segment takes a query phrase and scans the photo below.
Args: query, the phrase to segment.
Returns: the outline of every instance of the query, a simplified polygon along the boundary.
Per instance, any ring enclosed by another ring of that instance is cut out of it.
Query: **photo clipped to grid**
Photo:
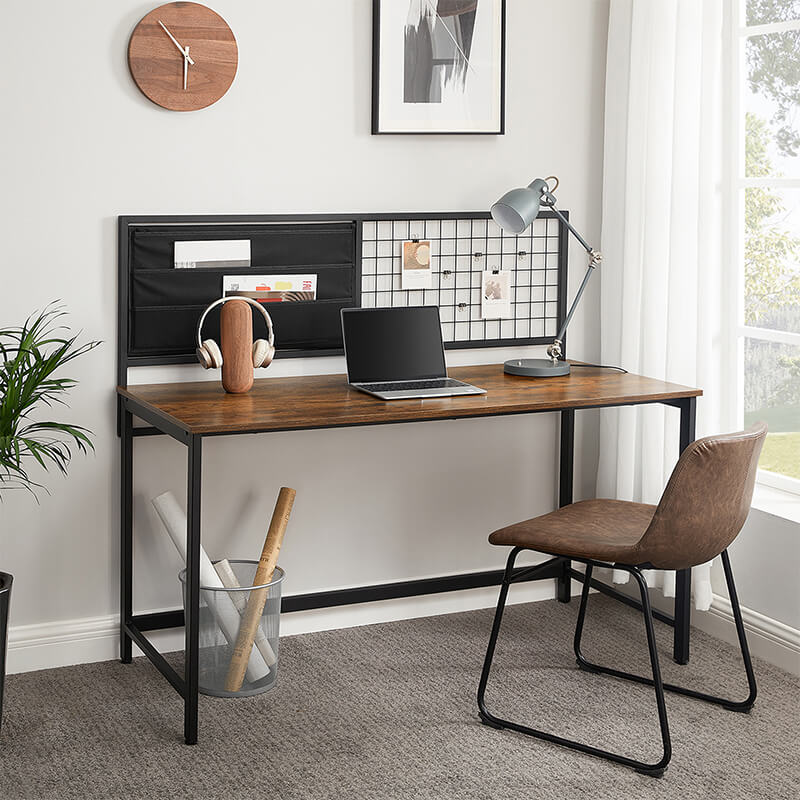
[[[519,236],[505,234],[492,219],[364,220],[362,224],[361,307],[439,305],[444,343],[473,342],[497,343],[502,341],[553,337],[557,332],[559,289],[559,221],[539,217]],[[423,277],[423,288],[407,288],[404,243],[421,242],[429,260],[429,274]],[[510,279],[510,302],[503,305],[503,318],[489,318],[484,296],[486,285],[497,285],[490,279],[493,275]]]

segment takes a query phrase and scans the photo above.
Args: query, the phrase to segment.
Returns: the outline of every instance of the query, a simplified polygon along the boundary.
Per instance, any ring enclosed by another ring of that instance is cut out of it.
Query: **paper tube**
[[[225,685],[225,690],[235,692],[240,690],[245,674],[248,653],[253,649],[253,643],[267,598],[268,589],[250,591],[246,610],[242,619]],[[255,586],[269,583],[272,578],[296,493],[292,488],[281,487],[253,582]]]
[[[240,589],[240,584],[228,560],[224,559],[213,565],[225,589]],[[254,643],[268,665],[272,666],[277,660],[268,640],[260,626],[259,625]],[[248,592],[232,591],[228,594],[241,616],[246,608]]]
[[[184,512],[171,492],[165,492],[151,501],[184,562],[187,554],[186,543],[187,521]],[[236,644],[240,623],[240,616],[228,592],[204,592],[203,597],[230,646]],[[253,682],[260,680],[269,674],[269,667],[259,651],[251,645],[249,659],[244,659],[248,681]],[[225,589],[205,551],[200,547],[200,585],[212,588]]]

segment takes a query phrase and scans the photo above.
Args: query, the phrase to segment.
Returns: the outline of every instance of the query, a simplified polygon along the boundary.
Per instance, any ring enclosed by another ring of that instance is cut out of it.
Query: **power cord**
[[[618,366],[597,364],[583,363],[573,363],[570,365],[572,368],[579,367],[590,367],[594,368],[615,370],[627,374],[628,370],[625,369]]]

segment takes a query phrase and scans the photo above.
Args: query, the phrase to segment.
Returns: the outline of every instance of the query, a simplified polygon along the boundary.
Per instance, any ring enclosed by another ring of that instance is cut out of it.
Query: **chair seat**
[[[490,544],[528,548],[550,554],[626,564],[635,566],[646,562],[637,546],[653,517],[657,506],[611,499],[592,499],[571,504],[544,515],[496,530],[489,537]]]

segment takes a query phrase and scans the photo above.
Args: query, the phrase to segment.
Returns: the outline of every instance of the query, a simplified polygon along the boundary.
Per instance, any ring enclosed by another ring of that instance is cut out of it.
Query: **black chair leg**
[[[480,717],[483,723],[496,728],[502,727],[486,709],[484,700],[486,688],[508,593],[510,585],[513,568],[517,555],[521,552],[521,548],[513,548],[508,558],[502,582],[491,633],[483,666],[479,684],[477,699]]]
[[[736,590],[727,550],[721,555],[740,647],[749,687],[749,694],[744,701],[735,701],[668,683],[663,684],[664,690],[719,705],[731,711],[746,712],[752,708],[757,694],[757,688]],[[611,676],[647,685],[654,685],[652,679],[589,662],[583,655],[580,649],[580,631],[576,628],[575,653],[580,667],[587,671]]]
[[[521,548],[515,548],[510,554],[505,571],[478,690],[478,705],[481,721],[485,724],[495,728],[506,728],[581,752],[606,759],[632,768],[640,772],[657,777],[662,776],[671,756],[671,748],[662,686],[646,584],[640,573],[635,573],[640,585],[654,679],[664,751],[662,758],[656,764],[649,764],[579,742],[567,739],[497,717],[488,711],[485,704],[485,694],[512,575],[513,564]],[[587,579],[582,593],[578,625],[574,644],[579,652],[580,633],[583,625],[588,598],[589,583]],[[587,570],[591,575],[591,567],[587,564]]]

